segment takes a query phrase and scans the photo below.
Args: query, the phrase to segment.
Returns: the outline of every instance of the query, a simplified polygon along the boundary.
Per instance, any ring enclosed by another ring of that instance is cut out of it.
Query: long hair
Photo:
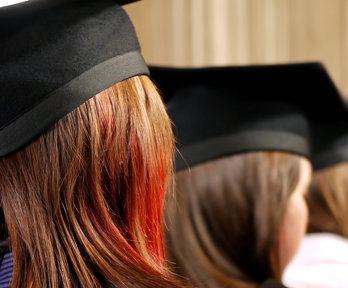
[[[147,76],[136,76],[121,82],[97,95],[66,116],[34,141],[20,150],[6,157],[0,158],[0,183],[1,201],[11,241],[14,257],[13,287],[50,287],[177,287],[166,274],[161,224],[163,198],[172,169],[172,135],[170,123],[157,90]]]
[[[313,177],[312,184],[308,196],[309,220],[308,233],[324,232],[333,233],[348,238],[348,163],[342,163],[316,172]]]
[[[199,287],[255,287],[269,278],[281,280],[282,273],[279,261],[279,239],[280,229],[288,201],[299,181],[301,157],[281,152],[254,152],[224,158],[199,165],[176,174],[176,199],[169,198],[165,212],[167,225],[166,234],[167,252],[173,271],[189,282],[193,282]]]

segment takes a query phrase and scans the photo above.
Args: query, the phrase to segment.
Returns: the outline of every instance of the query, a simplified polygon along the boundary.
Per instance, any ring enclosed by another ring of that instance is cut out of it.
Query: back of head
[[[174,263],[173,267],[179,274],[192,280],[200,287],[256,287],[268,278],[281,279],[282,270],[279,260],[279,237],[281,222],[284,216],[286,205],[299,180],[301,157],[282,152],[254,152],[223,158],[208,162],[180,172],[176,176],[176,199],[169,199],[166,212],[168,227],[167,235],[169,259]]]
[[[330,107],[323,112],[323,117],[319,120],[311,120],[310,122],[312,137],[313,155],[312,157],[313,167],[315,171],[310,191],[308,195],[308,203],[310,214],[308,233],[315,233],[319,232],[332,233],[348,238],[348,189],[347,185],[348,177],[348,119],[347,106],[342,101],[340,106]],[[327,102],[329,103],[330,99],[327,95]]]
[[[177,285],[166,275],[161,227],[162,202],[167,183],[172,170],[172,134],[169,120],[158,92],[148,77],[148,69],[140,52],[140,47],[132,24],[128,16],[119,4],[135,2],[131,0],[32,0],[0,10],[0,185],[1,201],[14,255],[14,271],[12,287],[169,287]]]
[[[348,163],[341,163],[316,171],[314,174],[310,192],[308,196],[308,205],[310,213],[308,232],[311,233],[316,233],[320,232],[333,233],[348,238],[348,185],[347,187],[348,179]]]
[[[118,287],[153,287],[155,282],[157,287],[166,287],[171,285],[165,274],[163,258],[161,223],[162,200],[166,186],[167,177],[171,170],[172,138],[169,121],[156,89],[147,76],[137,76],[119,83],[97,95],[69,114],[42,135],[20,150],[0,159],[0,182],[1,200],[14,253],[14,268],[13,287],[103,287],[109,283]]]
[[[201,287],[256,287],[271,277],[280,283],[283,270],[296,251],[305,231],[307,212],[302,194],[296,193],[305,189],[297,189],[297,185],[304,182],[299,168],[307,166],[306,185],[310,172],[308,157],[310,152],[308,123],[302,112],[310,107],[303,99],[315,79],[323,79],[324,86],[330,83],[320,64],[307,63],[302,65],[277,65],[197,68],[187,69],[165,68],[152,68],[152,75],[168,95],[168,113],[173,121],[179,152],[176,156],[176,185],[177,199],[169,199],[166,211],[168,229],[166,233],[169,257],[176,272]],[[303,212],[304,218],[295,225],[297,230],[293,241],[288,237],[293,231],[288,219]],[[299,203],[301,208],[290,216],[288,210]],[[293,83],[299,83],[301,90]]]

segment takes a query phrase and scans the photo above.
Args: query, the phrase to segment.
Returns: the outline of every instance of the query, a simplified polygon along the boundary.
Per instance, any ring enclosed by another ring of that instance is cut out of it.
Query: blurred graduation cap
[[[311,124],[313,155],[312,160],[314,170],[319,170],[327,168],[344,162],[348,162],[348,116],[340,118],[336,115],[337,112],[333,109],[327,109],[323,114],[321,121],[313,121]]]
[[[30,0],[16,5],[0,8],[0,157],[9,154],[26,144],[64,116],[100,92],[129,77],[150,73],[141,54],[137,37],[129,17],[120,5],[135,2],[130,0]]]
[[[335,111],[333,120],[344,119],[345,112],[340,95],[325,69],[320,63],[302,63],[300,64],[268,65],[182,69],[178,68],[150,67],[151,75],[153,79],[164,93],[168,108],[168,112],[174,123],[180,154],[177,155],[177,171],[221,157],[242,153],[257,151],[280,151],[292,153],[310,158],[310,139],[308,123],[305,114],[312,121],[321,123],[326,110]]]

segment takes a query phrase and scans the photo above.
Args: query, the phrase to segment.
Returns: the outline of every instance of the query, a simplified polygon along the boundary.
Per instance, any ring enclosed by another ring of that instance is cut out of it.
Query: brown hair
[[[309,233],[322,232],[327,232],[337,234],[348,238],[348,163],[343,163],[318,171],[314,174],[309,194],[308,195],[308,205],[310,213],[308,231]]]
[[[137,76],[119,83],[94,97],[69,114],[37,139],[17,152],[0,159],[0,183],[1,201],[14,253],[13,287],[135,287],[178,287],[166,274],[164,259],[161,223],[162,201],[172,169],[172,134],[169,120],[156,88],[147,76]]]
[[[168,256],[172,263],[172,269],[178,274],[191,281],[201,287],[255,287],[268,278],[274,278],[280,280],[282,273],[279,262],[278,251],[280,228],[288,200],[299,181],[301,157],[281,152],[253,152],[220,159],[196,166],[191,169],[176,173],[176,200],[169,198],[166,211],[167,227],[166,234]]]

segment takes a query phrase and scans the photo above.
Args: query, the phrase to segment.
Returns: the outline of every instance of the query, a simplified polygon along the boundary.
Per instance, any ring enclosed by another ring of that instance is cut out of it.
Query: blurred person
[[[311,178],[309,127],[303,111],[311,109],[307,96],[316,82],[318,91],[326,90],[330,83],[327,73],[319,63],[306,64],[187,69],[152,67],[151,75],[164,92],[167,102],[168,112],[173,121],[179,147],[176,159],[176,199],[169,198],[165,207],[166,225],[166,250],[173,270],[179,277],[200,287],[283,287],[281,280],[284,269],[294,256],[306,231],[308,214],[305,197]],[[327,105],[318,95],[318,105]]]
[[[302,288],[343,287],[348,287],[347,273],[348,265],[348,170],[348,112],[340,113],[335,109],[327,109],[323,115],[321,121],[310,121],[313,138],[313,160],[314,174],[307,200],[309,208],[309,221],[308,230],[297,256],[289,266],[284,276],[284,280],[289,286]],[[327,103],[332,100],[328,96]]]

